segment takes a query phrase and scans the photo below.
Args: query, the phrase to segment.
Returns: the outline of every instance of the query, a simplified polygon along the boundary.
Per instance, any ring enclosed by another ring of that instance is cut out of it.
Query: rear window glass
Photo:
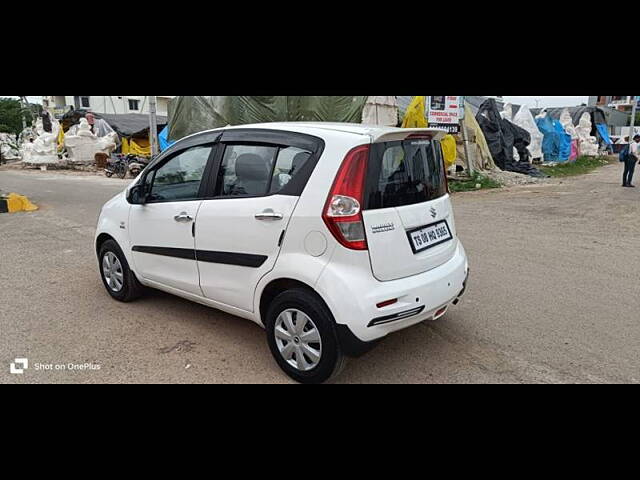
[[[367,173],[366,204],[366,209],[374,209],[396,207],[429,201],[440,197],[446,194],[446,184],[440,142],[427,139],[410,140],[372,144]]]

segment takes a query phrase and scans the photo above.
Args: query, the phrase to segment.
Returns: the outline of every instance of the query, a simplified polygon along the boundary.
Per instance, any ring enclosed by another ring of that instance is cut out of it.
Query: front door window
[[[184,151],[172,158],[153,173],[152,183],[148,198],[148,203],[183,201],[197,199],[199,194],[200,186],[206,165],[212,150],[212,146],[197,146]]]

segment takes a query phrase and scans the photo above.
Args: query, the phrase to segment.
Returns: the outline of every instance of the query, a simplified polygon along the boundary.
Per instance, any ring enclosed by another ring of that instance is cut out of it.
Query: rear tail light
[[[349,249],[360,250],[366,250],[367,246],[361,207],[363,203],[366,169],[369,152],[369,145],[363,145],[353,149],[346,155],[338,172],[326,202],[322,216],[325,223],[338,242]]]

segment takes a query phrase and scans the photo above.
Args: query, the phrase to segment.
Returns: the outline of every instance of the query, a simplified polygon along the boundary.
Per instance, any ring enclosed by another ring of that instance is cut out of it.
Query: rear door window
[[[276,193],[283,189],[293,178],[301,172],[303,167],[312,154],[311,152],[300,148],[289,146],[291,147],[284,147],[279,149],[278,155],[270,187],[270,193]]]
[[[219,172],[216,190],[214,195],[218,197],[237,196],[264,196],[278,193],[302,172],[304,172],[303,168],[312,155],[311,151],[291,146],[279,146],[236,144],[226,145]]]
[[[261,196],[265,195],[269,187],[275,159],[278,149],[274,146],[250,145],[239,145],[226,145],[218,175],[218,179],[215,196],[227,197],[242,196]]]
[[[366,209],[375,209],[397,207],[430,201],[446,194],[446,182],[440,143],[429,139],[416,139],[372,144],[367,173],[366,204]]]

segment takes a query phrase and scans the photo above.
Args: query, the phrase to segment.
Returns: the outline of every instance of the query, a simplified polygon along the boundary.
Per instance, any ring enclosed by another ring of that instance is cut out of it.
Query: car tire
[[[299,383],[310,384],[322,383],[336,377],[344,367],[346,360],[338,341],[333,316],[322,300],[311,291],[299,287],[281,292],[269,305],[266,316],[266,330],[268,343],[272,354],[280,367],[287,375]],[[294,331],[289,333],[286,320],[293,320]],[[299,364],[296,356],[302,354],[301,362],[303,369],[291,364]],[[320,352],[319,360],[308,354]],[[295,329],[300,324],[305,331],[299,332]],[[317,334],[320,342],[313,342]],[[309,343],[304,342],[306,335]],[[289,337],[284,338],[288,333]]]
[[[142,295],[144,288],[131,270],[124,254],[117,243],[113,240],[107,240],[102,245],[99,252],[99,267],[101,278],[106,289],[112,298],[122,302],[129,302],[138,298]],[[105,257],[108,257],[107,264],[115,266],[111,269],[105,267]],[[117,263],[114,259],[117,259]]]

